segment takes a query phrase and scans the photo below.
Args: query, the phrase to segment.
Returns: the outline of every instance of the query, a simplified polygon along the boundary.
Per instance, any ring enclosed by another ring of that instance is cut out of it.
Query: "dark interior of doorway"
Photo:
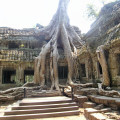
[[[16,71],[14,70],[3,70],[3,75],[1,76],[3,76],[2,80],[2,84],[14,84],[15,83],[15,79],[11,79],[12,74],[13,75],[16,75]]]

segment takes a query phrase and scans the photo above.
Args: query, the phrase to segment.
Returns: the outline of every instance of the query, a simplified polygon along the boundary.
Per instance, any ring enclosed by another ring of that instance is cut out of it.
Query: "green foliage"
[[[96,5],[92,3],[88,3],[90,4],[87,4],[87,14],[88,18],[93,20],[97,18],[99,14],[100,10],[101,9],[96,8]],[[101,7],[105,5],[106,4],[117,1],[120,1],[118,0],[98,0],[99,3],[103,5]],[[94,3],[94,0],[93,1]]]
[[[88,18],[96,19],[98,15],[97,10],[96,10],[94,5],[92,4],[88,4],[87,7],[87,12]]]
[[[26,82],[33,82],[34,76],[32,75],[26,75],[25,78]]]
[[[96,83],[101,83],[103,82],[99,79],[96,79]]]
[[[16,86],[18,87],[20,87],[24,84],[19,80],[15,80]]]

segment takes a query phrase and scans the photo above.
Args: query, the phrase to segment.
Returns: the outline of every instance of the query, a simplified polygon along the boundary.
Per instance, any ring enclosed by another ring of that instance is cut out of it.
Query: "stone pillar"
[[[17,80],[22,81],[20,82],[24,83],[24,70],[21,65],[20,65],[16,71],[16,76]]]
[[[114,53],[110,53],[109,56],[109,66],[111,67],[109,67],[111,75],[111,77],[113,77],[117,76],[118,71],[118,67],[116,66],[118,66],[117,61],[117,55]]]
[[[98,61],[96,61],[96,78],[99,79],[100,75],[99,70]]]
[[[2,67],[0,67],[0,84],[2,84]]]
[[[20,72],[20,79],[23,84],[24,82],[24,70],[21,65]]]
[[[89,78],[89,74],[88,69],[89,71],[88,66],[89,68],[88,63],[88,59],[86,59],[85,63],[86,75],[87,81]]]

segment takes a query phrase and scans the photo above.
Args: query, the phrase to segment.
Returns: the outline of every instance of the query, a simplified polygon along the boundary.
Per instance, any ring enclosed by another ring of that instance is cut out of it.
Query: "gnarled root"
[[[103,80],[102,84],[105,86],[110,86],[110,81],[108,69],[108,65],[106,59],[104,51],[104,46],[102,45],[98,47],[96,52],[97,54],[98,60],[100,63],[102,67],[103,75]]]

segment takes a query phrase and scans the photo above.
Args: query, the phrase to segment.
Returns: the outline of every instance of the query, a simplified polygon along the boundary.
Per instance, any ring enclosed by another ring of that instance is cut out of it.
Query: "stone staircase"
[[[53,117],[70,116],[75,115],[79,115],[79,113],[80,111],[78,110],[79,108],[76,102],[73,102],[71,98],[66,97],[62,96],[57,96],[55,97],[49,97],[33,98],[25,98],[22,100],[17,102],[12,105],[8,106],[8,107],[0,116],[0,120],[16,120],[33,119],[46,118]]]

